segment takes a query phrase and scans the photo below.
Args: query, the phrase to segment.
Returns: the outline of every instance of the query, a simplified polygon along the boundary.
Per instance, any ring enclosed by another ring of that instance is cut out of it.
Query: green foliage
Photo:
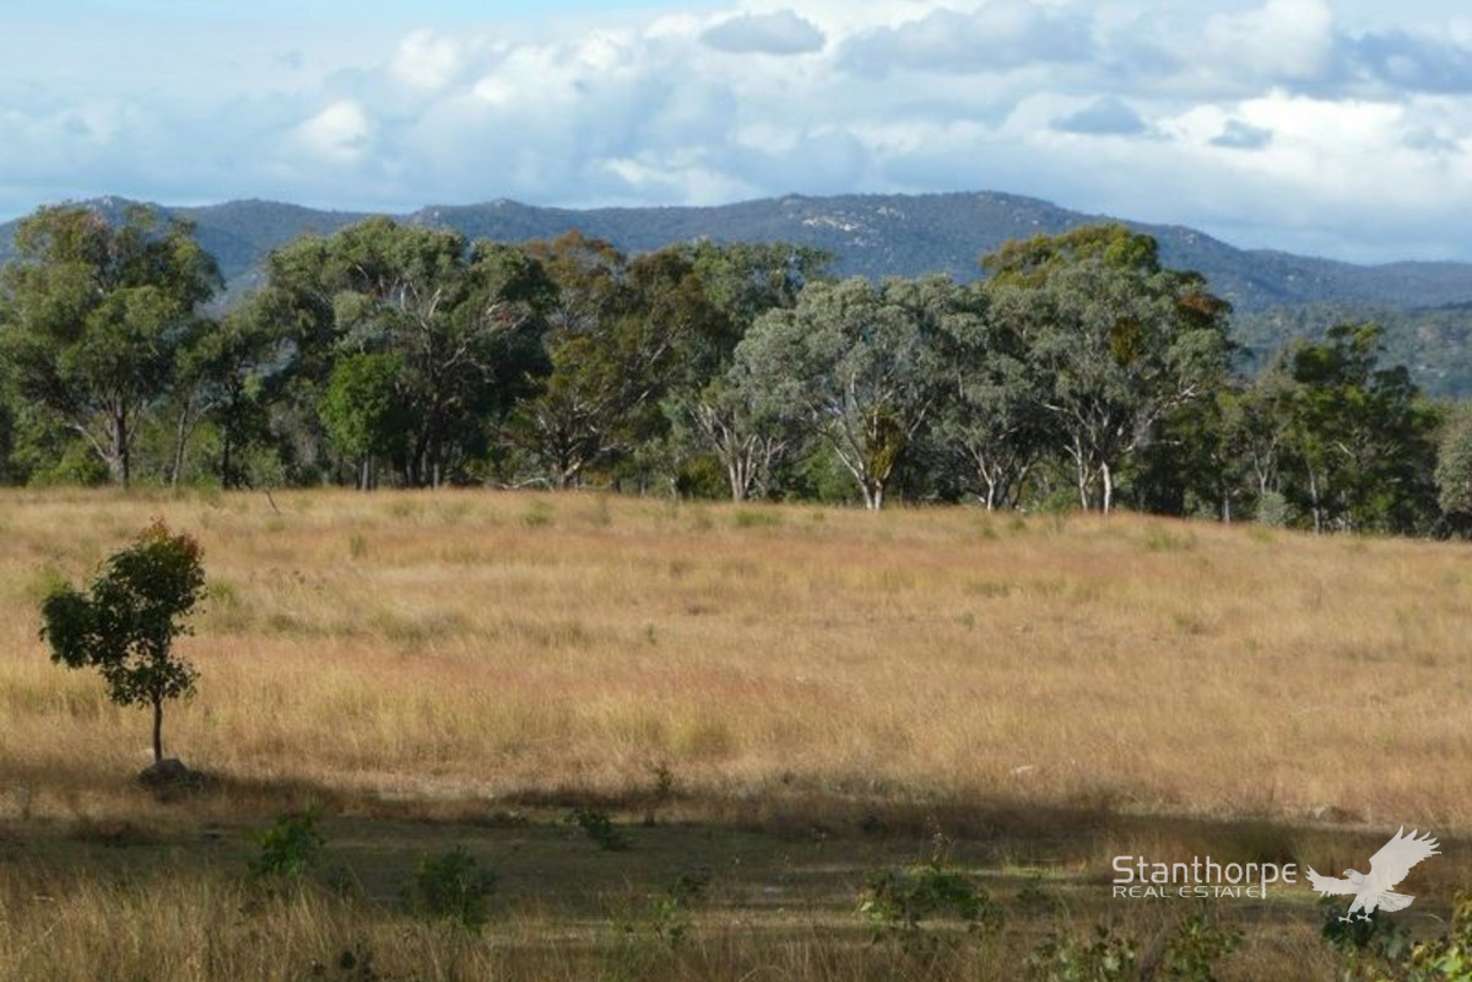
[[[787,419],[809,438],[821,442],[852,477],[869,509],[880,509],[896,470],[915,441],[940,397],[945,375],[935,340],[940,320],[971,315],[976,294],[940,277],[917,281],[892,281],[878,288],[864,280],[814,284],[803,292],[795,308],[773,310],[759,318],[735,351],[735,367],[761,395],[759,405]]]
[[[251,834],[260,852],[249,862],[249,874],[254,879],[274,879],[297,880],[304,876],[319,863],[326,840],[317,828],[317,812],[310,811],[279,817],[271,827]]]
[[[578,807],[568,815],[568,823],[577,825],[587,837],[605,851],[626,851],[631,847],[628,838],[612,821],[608,814],[600,810],[589,807]]]
[[[421,860],[408,893],[410,908],[429,917],[448,920],[471,932],[479,932],[489,920],[488,898],[494,891],[497,879],[493,872],[479,868],[477,861],[464,847],[458,847],[447,852]]]
[[[925,930],[926,925],[940,918],[959,923],[969,937],[988,938],[1001,929],[1005,912],[971,876],[948,868],[945,863],[943,843],[938,839],[936,849],[927,863],[904,870],[882,870],[871,875],[861,896],[858,912],[870,927],[875,941],[893,940],[909,950],[931,949],[942,942],[941,936]]]
[[[205,577],[199,544],[186,534],[174,535],[160,519],[142,533],[131,546],[111,556],[85,592],[64,583],[43,600],[41,638],[49,645],[53,662],[75,669],[94,668],[102,674],[112,701],[122,706],[147,705],[154,707],[154,759],[162,759],[161,724],[163,702],[190,694],[198,674],[189,662],[173,654],[173,642],[178,636],[191,633],[186,619],[205,592]]]
[[[197,312],[222,284],[214,259],[199,246],[188,223],[172,222],[160,229],[156,216],[146,208],[133,208],[116,227],[88,208],[68,205],[41,209],[20,224],[15,236],[17,258],[0,272],[0,358],[8,367],[17,395],[57,415],[93,449],[116,481],[126,485],[131,478],[132,452],[140,420],[150,403],[167,393],[176,375],[178,352],[188,339],[206,328]]]
[[[1440,937],[1415,944],[1404,961],[1405,978],[1410,982],[1472,982],[1472,898],[1461,896],[1455,902],[1450,930]]]
[[[1129,938],[1119,935],[1106,925],[1098,924],[1090,939],[1081,939],[1071,935],[1056,932],[1048,936],[1027,958],[1026,966],[1030,978],[1052,982],[1123,982],[1134,977],[1138,953],[1135,943]]]
[[[684,946],[693,934],[694,927],[693,912],[703,897],[711,879],[711,870],[701,868],[681,873],[665,891],[650,898],[647,904],[615,919],[614,926],[625,945],[633,945],[647,941],[673,952]]]
[[[1025,344],[1027,372],[1041,373],[1039,411],[1073,468],[1075,489],[1083,506],[1111,508],[1114,485],[1167,418],[1214,392],[1227,377],[1227,316],[1231,307],[1208,292],[1200,275],[1161,268],[1155,240],[1117,226],[1101,226],[1009,244],[983,261],[993,275],[987,286],[993,316]]]
[[[1428,527],[1435,512],[1435,490],[1431,480],[1436,458],[1432,436],[1439,422],[1436,413],[1423,403],[1405,368],[1379,368],[1381,330],[1373,324],[1334,326],[1323,343],[1299,343],[1272,371],[1283,376],[1278,408],[1287,424],[1284,468],[1296,478],[1283,488],[1300,513],[1308,516],[1315,530],[1411,532]]]
[[[988,508],[1102,507],[1117,500],[1143,512],[1343,530],[1426,534],[1472,531],[1472,424],[1423,400],[1410,372],[1384,366],[1403,358],[1405,339],[1364,324],[1322,318],[1254,380],[1229,373],[1228,309],[1196,274],[1166,267],[1161,256],[1217,261],[1170,230],[1159,240],[1113,224],[1001,244],[984,260],[991,277],[980,287],[943,278],[831,281],[828,256],[808,245],[695,243],[629,257],[608,242],[574,234],[512,248],[438,228],[374,218],[294,240],[269,256],[262,285],[216,323],[200,315],[218,280],[189,228],[137,212],[111,222],[89,208],[43,209],[21,226],[13,261],[0,276],[0,482],[88,484],[112,478],[229,489],[327,481],[423,486],[451,482],[563,488],[591,484],[646,494],[867,503],[975,500]],[[1230,279],[1234,296],[1255,295],[1262,285]]]
[[[1241,945],[1244,936],[1240,929],[1222,927],[1203,910],[1188,916],[1179,926],[1166,944],[1162,966],[1166,977],[1194,982],[1212,982],[1216,978],[1213,973],[1216,963],[1229,955]]]
[[[1460,406],[1444,428],[1439,442],[1435,478],[1438,491],[1438,502],[1442,512],[1451,517],[1462,527],[1472,526],[1472,408]]]
[[[1268,491],[1259,498],[1257,512],[1257,519],[1261,524],[1271,527],[1286,527],[1291,521],[1291,509],[1286,497],[1282,493],[1275,491]]]
[[[403,369],[402,360],[398,356],[362,354],[345,357],[335,365],[325,394],[319,407],[323,422],[335,448],[346,457],[356,460],[402,452],[409,415],[397,388]]]

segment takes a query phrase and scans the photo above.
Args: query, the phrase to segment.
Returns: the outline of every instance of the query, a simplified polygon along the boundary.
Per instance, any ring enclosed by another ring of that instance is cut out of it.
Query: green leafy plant
[[[637,907],[625,915],[614,919],[614,925],[628,956],[634,954],[640,945],[651,943],[670,952],[677,951],[688,942],[694,931],[693,914],[711,881],[711,871],[705,867],[681,873],[665,891],[651,898],[645,906]]]
[[[317,828],[317,812],[309,810],[298,814],[282,816],[269,828],[253,833],[252,838],[259,847],[259,853],[249,864],[251,879],[300,879],[317,864],[326,841]]]
[[[884,870],[871,875],[861,896],[858,913],[871,927],[874,940],[898,940],[905,948],[929,948],[938,943],[938,939],[924,931],[925,923],[943,918],[959,922],[970,937],[986,937],[994,934],[1002,927],[1004,910],[969,876],[946,867],[944,840],[937,836],[937,844],[930,860],[925,864],[903,870]]]
[[[452,921],[468,931],[479,932],[489,920],[488,899],[495,889],[497,878],[493,871],[479,868],[477,861],[464,847],[457,847],[447,852],[422,860],[407,892],[410,908],[431,917]]]
[[[1129,938],[1117,934],[1110,928],[1102,924],[1095,926],[1092,938],[1087,940],[1057,932],[1051,934],[1027,957],[1026,966],[1030,977],[1048,982],[1118,982],[1133,977],[1138,955],[1135,943]]]
[[[1410,954],[1412,945],[1409,935],[1399,924],[1377,912],[1371,914],[1366,918],[1344,919],[1342,905],[1336,898],[1326,897],[1320,901],[1322,939],[1346,961],[1349,978],[1362,971],[1372,974],[1374,966],[1388,966],[1397,963]]]
[[[568,817],[569,822],[580,827],[588,838],[605,851],[624,851],[631,847],[627,837],[622,833],[605,812],[589,807],[580,807],[573,810]]]
[[[43,626],[39,636],[50,646],[53,661],[72,669],[95,668],[103,675],[111,701],[122,706],[150,706],[153,711],[153,749],[155,764],[163,760],[162,727],[164,702],[191,694],[198,676],[194,667],[173,652],[174,639],[191,631],[186,619],[205,592],[205,577],[199,544],[188,535],[172,533],[160,519],[143,531],[131,546],[111,556],[85,592],[67,583],[57,584],[41,604]]]
[[[1243,940],[1243,933],[1239,929],[1223,927],[1204,911],[1199,911],[1184,919],[1166,945],[1163,966],[1168,977],[1196,982],[1214,982],[1215,978],[1213,971],[1216,963],[1238,948]]]
[[[1412,944],[1406,932],[1388,920],[1358,920],[1347,928],[1366,924],[1372,930],[1363,948],[1342,948],[1350,965],[1350,972],[1345,972],[1345,979],[1357,970],[1367,978],[1395,978],[1413,982],[1472,982],[1472,898],[1462,895],[1451,908],[1451,928],[1441,936]],[[1395,966],[1388,973],[1386,966]]]

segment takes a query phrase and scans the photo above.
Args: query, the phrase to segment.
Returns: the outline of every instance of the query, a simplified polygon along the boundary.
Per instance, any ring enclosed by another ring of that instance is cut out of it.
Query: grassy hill
[[[808,507],[693,505],[577,494],[292,492],[182,497],[47,491],[0,495],[9,547],[0,563],[0,978],[366,977],[337,972],[344,951],[393,978],[1016,979],[1018,963],[1053,931],[1085,939],[1100,918],[1148,950],[1196,907],[1190,903],[1110,900],[1113,855],[1291,861],[1334,872],[1363,861],[1400,824],[1435,830],[1446,855],[1416,870],[1406,888],[1419,899],[1397,922],[1430,933],[1471,871],[1472,775],[1465,766],[1472,632],[1464,546],[1301,535],[1132,517],[1012,518],[956,508],[865,513]],[[168,711],[166,747],[211,777],[199,791],[158,801],[131,781],[149,755],[146,713],[109,706],[97,678],[51,665],[36,640],[36,602],[57,576],[80,577],[155,515],[201,536],[211,580],[209,605],[186,649],[203,673],[198,698]],[[976,879],[1008,913],[1002,933],[933,962],[895,944],[873,945],[855,905],[870,875],[929,857],[940,833],[948,866]],[[1335,979],[1343,967],[1317,937],[1320,915],[1303,887],[1282,887],[1263,901],[1220,901],[1215,916],[1247,936],[1216,977]],[[461,844],[502,878],[485,936],[447,930],[405,913],[398,898],[422,859]],[[268,889],[244,880],[252,830],[304,806],[320,808],[328,853],[308,888]],[[566,820],[575,806],[605,815],[630,848],[608,852]],[[697,905],[669,907],[670,884],[695,870],[711,884]],[[671,945],[662,933],[678,923],[689,941]]]

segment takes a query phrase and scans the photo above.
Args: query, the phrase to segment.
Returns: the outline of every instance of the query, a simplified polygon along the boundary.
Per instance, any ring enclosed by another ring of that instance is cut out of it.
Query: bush
[[[497,878],[492,871],[479,869],[475,858],[461,846],[450,851],[421,861],[409,891],[409,906],[414,910],[428,916],[452,921],[470,932],[479,932],[489,919],[488,898],[495,889]]]
[[[959,922],[971,937],[989,936],[1000,930],[1004,917],[1003,910],[971,877],[945,868],[942,849],[939,844],[929,863],[905,870],[886,870],[871,875],[862,894],[858,911],[871,927],[874,941],[897,940],[907,948],[933,948],[938,940],[924,932],[924,924],[937,918],[948,918]]]
[[[599,810],[587,807],[573,809],[568,818],[569,822],[580,827],[588,838],[605,851],[626,851],[629,847],[628,839],[613,823],[607,814]]]
[[[1167,977],[1195,982],[1214,982],[1213,968],[1217,962],[1239,947],[1243,939],[1242,931],[1232,928],[1224,928],[1215,922],[1203,910],[1185,919],[1166,945],[1164,964]]]
[[[249,871],[253,879],[277,878],[286,879],[300,879],[316,865],[326,841],[317,828],[317,814],[313,811],[280,817],[270,828],[255,833],[251,836],[260,848],[260,854],[250,862]]]
[[[1131,939],[1116,934],[1107,926],[1100,924],[1095,927],[1092,941],[1087,941],[1058,933],[1051,934],[1028,957],[1026,965],[1030,977],[1048,982],[1118,982],[1133,977],[1137,959],[1136,945]]]
[[[1263,494],[1258,503],[1257,514],[1257,521],[1266,526],[1282,528],[1290,524],[1292,517],[1291,507],[1285,496],[1278,492],[1270,491]]]

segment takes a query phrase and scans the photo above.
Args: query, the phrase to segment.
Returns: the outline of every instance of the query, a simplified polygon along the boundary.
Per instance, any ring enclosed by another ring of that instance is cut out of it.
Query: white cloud
[[[363,107],[353,100],[342,100],[333,103],[300,125],[295,134],[301,145],[325,161],[336,164],[348,164],[356,162],[364,157],[373,128],[373,124]]]
[[[378,38],[293,32],[289,47],[274,35],[249,45],[140,32],[111,47],[0,64],[0,210],[13,213],[59,197],[112,192],[169,201],[265,196],[336,206],[399,208],[507,197],[572,206],[618,203],[704,204],[783,193],[992,189],[1042,196],[1081,209],[1196,225],[1251,245],[1328,249],[1345,255],[1472,254],[1457,232],[1472,220],[1472,19],[1415,14],[1423,0],[1404,0],[1399,17],[1345,22],[1338,0],[919,0],[731,0],[729,8],[588,16],[579,22],[423,29]],[[170,86],[135,68],[139,58],[171,65]],[[70,52],[70,47],[17,41],[12,48]],[[432,24],[432,1],[418,10]]]
[[[1327,0],[1268,0],[1263,6],[1245,12],[1216,14],[1208,18],[1204,32],[1207,47],[1218,64],[1251,71],[1275,80],[1299,80],[1320,78],[1328,69],[1333,51],[1333,13]]]
[[[894,70],[970,73],[1003,71],[1032,63],[1081,61],[1089,56],[1092,48],[1088,16],[1080,11],[1052,8],[1026,0],[993,0],[967,13],[942,7],[893,27],[881,27],[859,33],[844,45],[840,59],[845,66],[861,74],[882,75]]]
[[[462,53],[459,45],[451,39],[437,36],[429,30],[417,30],[409,35],[401,42],[390,66],[392,74],[412,87],[429,90],[441,89],[452,81],[462,67]]]

